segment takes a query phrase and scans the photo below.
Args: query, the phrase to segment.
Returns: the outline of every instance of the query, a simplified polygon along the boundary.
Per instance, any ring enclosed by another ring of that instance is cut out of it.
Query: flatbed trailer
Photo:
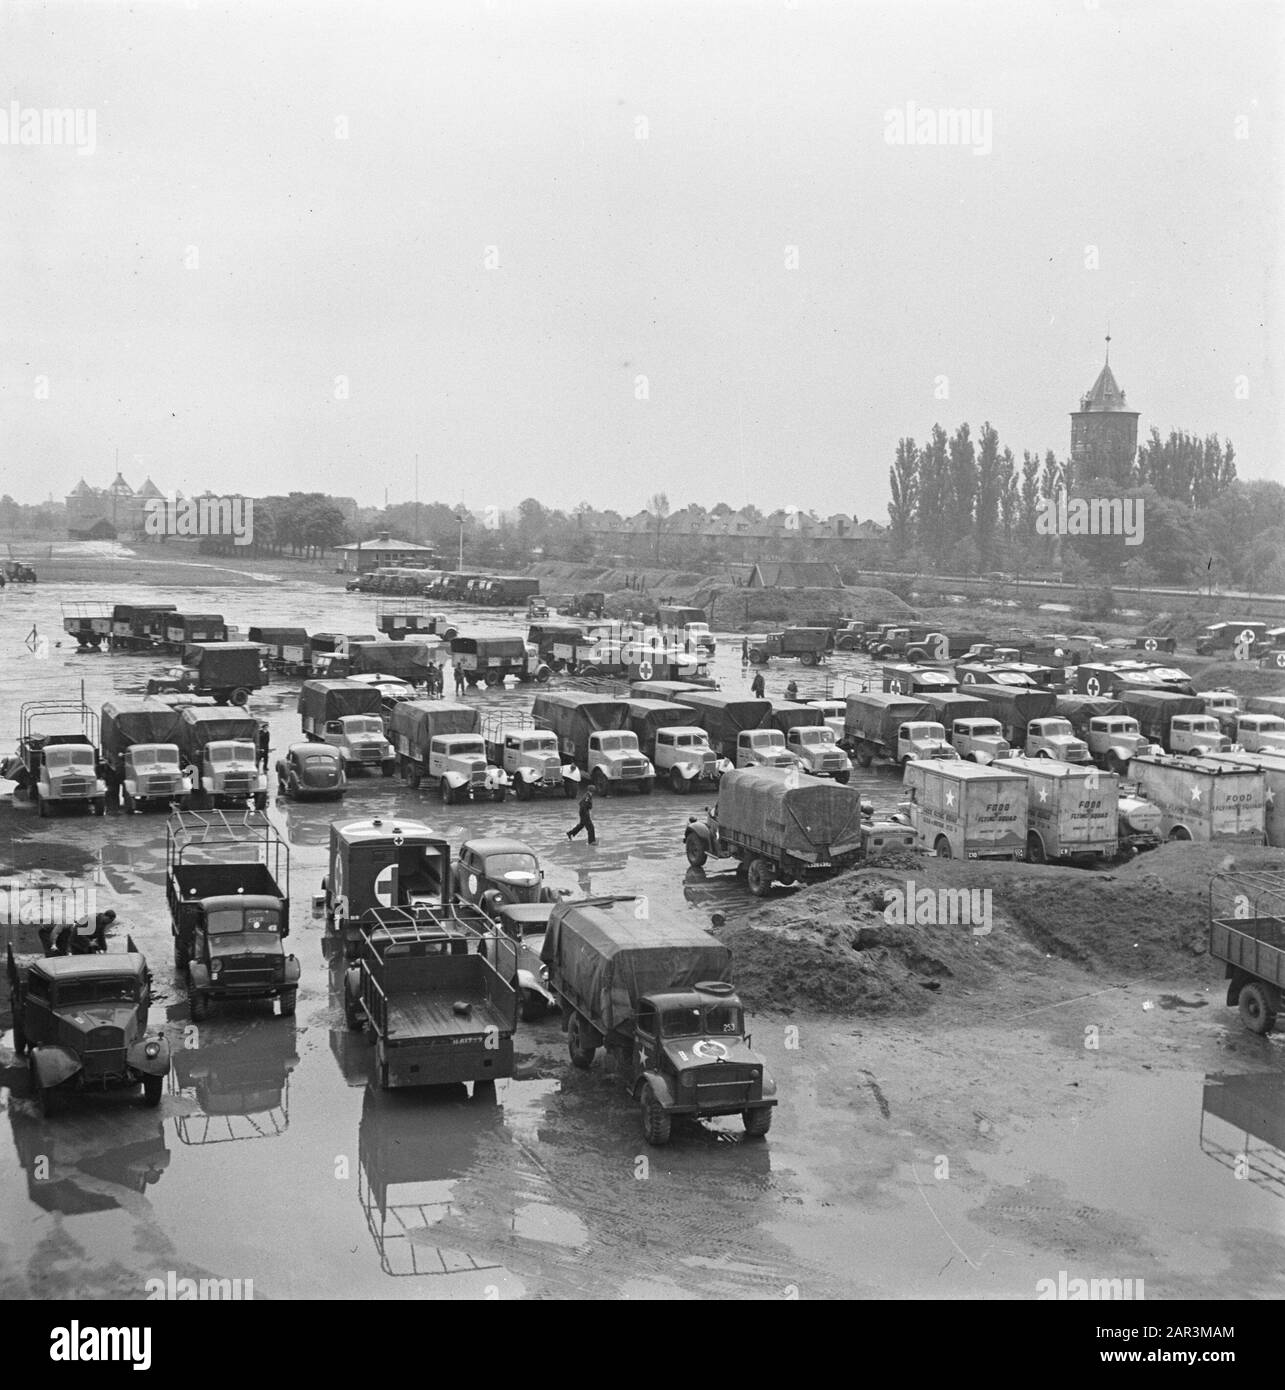
[[[1209,891],[1209,955],[1225,964],[1228,983],[1226,1005],[1238,1006],[1243,1023],[1250,1031],[1265,1035],[1273,1030],[1285,996],[1285,874],[1235,871],[1213,876]]]

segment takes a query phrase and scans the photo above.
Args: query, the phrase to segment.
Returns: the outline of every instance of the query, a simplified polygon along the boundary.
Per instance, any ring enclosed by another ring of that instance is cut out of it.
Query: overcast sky
[[[370,503],[411,499],[418,451],[420,497],[509,507],[525,496],[632,511],[661,489],[673,503],[795,505],[886,520],[887,472],[898,436],[990,419],[1011,448],[1069,451],[1069,414],[1100,369],[1108,319],[1112,366],[1141,424],[1231,437],[1243,477],[1282,477],[1282,85],[1285,6],[1232,0],[921,3],[492,0],[324,3],[21,4],[0,7],[3,200],[0,204],[3,489],[25,501],[112,479],[116,450],[127,479],[192,492],[326,490]],[[94,113],[94,149],[14,144],[9,103]],[[977,112],[963,144],[894,144],[906,105]]]

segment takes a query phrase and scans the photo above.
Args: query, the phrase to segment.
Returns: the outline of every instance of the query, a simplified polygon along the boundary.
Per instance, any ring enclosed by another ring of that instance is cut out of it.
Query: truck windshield
[[[148,763],[156,765],[177,767],[179,763],[179,756],[177,748],[167,746],[163,747],[150,747],[133,750],[134,756],[135,763]]]
[[[77,766],[93,766],[93,754],[91,749],[87,747],[66,746],[62,747],[56,746],[47,750],[45,756],[46,766],[52,769],[59,769]]]
[[[383,730],[382,722],[378,718],[371,716],[352,716],[347,720],[346,731],[349,735],[378,734],[382,736]]]
[[[71,981],[57,985],[55,1007],[81,1006],[98,1004],[133,1003],[138,1001],[138,981],[131,976],[115,979],[103,979]]]
[[[253,745],[247,742],[237,742],[211,746],[208,754],[211,762],[218,762],[255,761],[255,751]]]
[[[703,1007],[696,1006],[664,1010],[661,1014],[661,1032],[663,1037],[670,1038],[694,1037],[716,1035],[738,1035],[742,1034],[741,1010],[737,1005],[717,1004]]]
[[[1060,720],[1046,720],[1041,728],[1045,737],[1064,737],[1071,736],[1072,730],[1069,722]]]
[[[1219,732],[1219,727],[1215,719],[1208,717],[1195,717],[1188,724],[1189,731],[1195,733],[1214,733]]]
[[[831,729],[824,727],[796,729],[795,734],[799,741],[805,745],[826,744],[831,744],[835,742],[835,735]]]
[[[599,738],[598,746],[601,751],[633,751],[636,746],[631,735],[619,734],[615,735],[606,735]]]
[[[700,747],[704,746],[704,740],[700,735],[692,734],[674,735],[672,742],[674,746],[686,748],[693,747]]]
[[[556,753],[558,748],[556,737],[551,736],[528,739],[523,746],[525,751],[536,752],[549,752]]]
[[[208,913],[206,921],[207,930],[212,935],[224,936],[243,932],[250,933],[275,933],[279,930],[278,913],[271,909],[250,909],[232,908]]]
[[[444,751],[449,755],[462,756],[473,756],[484,757],[484,745],[481,738],[463,738],[446,743]]]

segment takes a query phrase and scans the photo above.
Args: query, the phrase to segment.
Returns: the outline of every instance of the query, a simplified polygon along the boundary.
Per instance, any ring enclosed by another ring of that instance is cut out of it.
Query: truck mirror
[[[326,899],[325,893],[321,894],[314,894],[312,898],[312,916],[314,920],[318,920],[322,918],[324,914]]]

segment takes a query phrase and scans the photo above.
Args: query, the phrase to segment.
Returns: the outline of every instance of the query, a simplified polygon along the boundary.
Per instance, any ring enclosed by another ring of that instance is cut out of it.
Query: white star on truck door
[[[1193,803],[1201,801],[1201,790],[1197,787],[1192,787],[1192,799]]]
[[[1048,801],[1048,789],[1042,787],[1039,791],[1039,798],[1042,803]]]
[[[953,791],[947,790],[945,801],[947,806],[953,806],[954,802],[954,796]]]

